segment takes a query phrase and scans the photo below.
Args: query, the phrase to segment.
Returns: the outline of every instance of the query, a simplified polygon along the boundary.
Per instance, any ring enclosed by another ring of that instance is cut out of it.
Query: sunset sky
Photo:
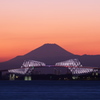
[[[68,51],[74,54],[78,54],[81,55],[86,54],[93,55],[100,54],[100,0],[0,0],[0,61],[5,61],[19,55],[23,55],[36,48],[46,43],[55,43],[59,45]]]

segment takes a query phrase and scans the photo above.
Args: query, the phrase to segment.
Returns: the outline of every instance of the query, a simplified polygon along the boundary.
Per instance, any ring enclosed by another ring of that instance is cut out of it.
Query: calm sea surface
[[[44,81],[38,80],[40,81],[0,81],[0,100],[100,100],[100,81]]]

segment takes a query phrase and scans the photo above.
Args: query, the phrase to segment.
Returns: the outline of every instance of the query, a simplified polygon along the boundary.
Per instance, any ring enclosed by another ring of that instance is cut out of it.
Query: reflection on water
[[[0,81],[0,100],[100,100],[100,81],[42,81],[36,80],[38,81]]]

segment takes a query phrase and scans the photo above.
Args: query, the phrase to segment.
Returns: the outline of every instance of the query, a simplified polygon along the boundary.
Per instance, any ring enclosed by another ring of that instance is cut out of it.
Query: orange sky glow
[[[0,62],[8,60],[16,56],[25,54],[32,50],[33,50],[46,43],[55,43],[59,45],[68,51],[74,54],[82,55],[85,54],[93,55],[100,54],[100,0],[0,0]]]

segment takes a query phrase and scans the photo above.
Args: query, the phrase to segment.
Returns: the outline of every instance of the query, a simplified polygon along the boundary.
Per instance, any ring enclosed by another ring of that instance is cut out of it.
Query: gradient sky
[[[18,55],[22,55],[46,43],[55,43],[59,45],[68,51],[72,53],[81,55],[86,54],[92,55],[99,54],[100,54],[100,0],[0,0],[0,61],[4,61],[12,58]]]

